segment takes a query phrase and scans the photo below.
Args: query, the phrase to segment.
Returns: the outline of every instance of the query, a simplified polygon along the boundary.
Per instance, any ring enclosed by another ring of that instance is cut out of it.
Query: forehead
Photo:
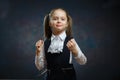
[[[55,9],[52,15],[53,16],[58,16],[56,15],[62,16],[66,16],[66,12],[65,11],[61,9],[57,9],[56,11]]]

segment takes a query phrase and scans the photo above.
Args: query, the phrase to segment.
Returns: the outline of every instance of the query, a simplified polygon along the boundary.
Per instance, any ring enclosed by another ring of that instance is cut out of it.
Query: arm
[[[35,62],[35,66],[38,67],[36,68],[40,70],[44,68],[45,66],[45,61],[44,48],[44,44],[40,39],[36,44],[36,49]]]
[[[78,63],[82,65],[86,64],[87,60],[86,56],[84,55],[78,45],[74,39],[72,39],[68,41],[67,46],[70,51],[71,51],[75,58]]]
[[[76,47],[78,52],[76,56],[74,56],[74,57],[78,63],[82,65],[86,64],[87,60],[86,56],[83,54],[80,48],[76,42]]]

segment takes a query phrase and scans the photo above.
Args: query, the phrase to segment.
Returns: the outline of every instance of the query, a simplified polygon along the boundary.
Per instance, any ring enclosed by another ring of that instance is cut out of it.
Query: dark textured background
[[[74,36],[79,45],[81,49],[88,59],[88,61],[86,65],[82,66],[77,63],[73,60],[76,71],[78,80],[118,80],[120,79],[120,75],[119,52],[120,52],[119,47],[119,41],[118,36],[119,38],[120,17],[120,13],[119,11],[120,7],[120,3],[116,0],[0,0],[0,79],[35,79],[39,74],[39,72],[35,66],[34,62],[35,54],[35,42],[40,39],[43,33],[43,19],[46,14],[48,14],[51,9],[59,7],[66,9],[69,13],[73,19],[73,30]]]

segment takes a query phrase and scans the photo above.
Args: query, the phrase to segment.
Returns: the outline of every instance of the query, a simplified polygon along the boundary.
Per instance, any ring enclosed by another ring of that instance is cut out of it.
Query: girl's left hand
[[[72,52],[74,56],[77,56],[78,55],[78,51],[76,47],[76,43],[74,39],[72,39],[68,41],[67,44],[68,49]]]

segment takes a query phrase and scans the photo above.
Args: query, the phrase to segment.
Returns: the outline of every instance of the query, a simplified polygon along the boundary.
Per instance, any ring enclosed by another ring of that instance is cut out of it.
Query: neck
[[[57,36],[58,35],[59,35],[65,31],[53,31],[53,34]]]

